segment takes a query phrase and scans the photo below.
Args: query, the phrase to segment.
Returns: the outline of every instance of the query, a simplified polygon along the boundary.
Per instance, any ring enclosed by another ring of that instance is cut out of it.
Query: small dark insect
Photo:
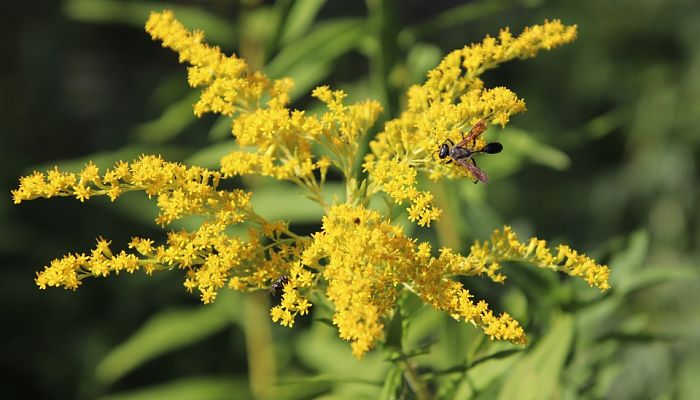
[[[276,297],[280,295],[283,291],[285,285],[289,282],[289,278],[285,275],[283,275],[274,282],[267,293],[269,296],[270,294],[274,297]]]
[[[492,142],[487,144],[482,148],[478,150],[471,150],[464,146],[471,141],[473,146],[477,139],[487,128],[486,121],[482,120],[477,123],[463,139],[459,143],[455,144],[448,138],[439,148],[439,158],[442,159],[449,157],[448,164],[454,161],[467,169],[476,179],[474,183],[480,181],[484,183],[488,182],[488,175],[478,167],[472,155],[480,153],[496,154],[501,152],[503,148],[502,144],[498,142]]]

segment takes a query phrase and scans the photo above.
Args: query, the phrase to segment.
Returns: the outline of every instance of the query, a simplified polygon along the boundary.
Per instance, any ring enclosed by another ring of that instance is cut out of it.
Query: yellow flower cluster
[[[373,346],[376,341],[382,337],[384,325],[382,319],[394,307],[398,293],[397,286],[402,280],[400,275],[407,262],[413,261],[413,241],[402,233],[402,229],[383,220],[378,212],[345,204],[332,207],[323,219],[322,231],[314,235],[312,244],[304,251],[303,264],[323,271],[323,276],[328,282],[326,294],[336,307],[332,322],[339,328],[339,337],[352,342],[352,351],[355,356],[360,357]]]
[[[35,172],[31,175],[21,178],[19,188],[12,191],[15,204],[40,197],[47,198],[58,196],[73,196],[82,202],[93,196],[106,195],[114,202],[122,193],[133,191],[145,191],[149,197],[157,195],[157,203],[160,210],[156,222],[164,226],[184,216],[197,214],[206,215],[216,215],[231,224],[242,221],[250,200],[250,194],[239,190],[228,192],[216,190],[222,173],[197,166],[189,167],[179,163],[167,162],[158,156],[143,155],[132,163],[120,162],[100,176],[98,167],[91,162],[78,173],[60,172],[57,167],[47,173]]]
[[[438,257],[432,257],[429,243],[419,243],[404,235],[402,228],[387,221],[378,212],[361,207],[344,204],[332,207],[323,220],[322,231],[313,236],[313,241],[303,253],[302,262],[310,268],[320,270],[327,283],[327,296],[335,305],[333,322],[338,328],[340,337],[351,342],[353,354],[360,358],[383,337],[384,320],[395,307],[399,291],[405,286],[439,310],[446,311],[456,319],[472,322],[493,339],[507,340],[517,344],[525,344],[527,340],[522,327],[507,312],[495,316],[484,300],[474,301],[471,292],[452,279],[457,276],[486,276],[500,284],[506,279],[500,272],[500,262],[529,262],[538,266],[559,270],[584,279],[604,290],[608,288],[609,269],[605,266],[597,265],[589,258],[561,245],[557,256],[552,256],[546,248],[546,242],[532,237],[526,244],[520,243],[510,227],[495,231],[490,242],[475,242],[468,256],[458,255],[448,248],[442,248]]]
[[[310,289],[313,286],[315,275],[309,271],[303,268],[300,262],[295,262],[286,276],[287,279],[284,285],[281,303],[270,310],[271,319],[275,322],[279,322],[282,326],[292,327],[294,323],[294,318],[298,315],[307,315],[311,304],[308,300]]]
[[[470,45],[447,55],[439,65],[428,73],[428,80],[422,85],[415,85],[408,90],[407,110],[398,118],[389,122],[370,144],[372,154],[366,155],[364,167],[369,172],[371,193],[382,190],[399,203],[405,198],[410,199],[420,192],[415,187],[415,179],[408,179],[402,190],[392,183],[394,177],[405,173],[408,168],[418,171],[426,172],[430,179],[436,180],[444,176],[474,178],[467,170],[458,166],[447,166],[437,161],[435,155],[440,145],[448,138],[456,143],[480,120],[503,126],[509,121],[510,116],[525,110],[525,102],[506,87],[485,88],[482,80],[478,78],[485,71],[511,59],[533,57],[542,49],[548,50],[574,40],[576,36],[576,26],[564,26],[560,21],[556,20],[528,28],[516,38],[506,29],[500,31],[498,39],[487,37],[480,43]],[[413,219],[426,226],[441,214],[425,196],[418,196],[423,204],[412,203]],[[482,148],[484,141],[466,144],[473,149]]]
[[[154,246],[153,240],[135,237],[128,246],[135,250],[141,257],[123,251],[114,256],[106,240],[99,239],[96,247],[89,256],[82,254],[68,255],[54,261],[37,275],[36,282],[41,289],[51,286],[62,286],[68,289],[76,289],[84,278],[91,277],[104,277],[124,270],[131,273],[142,268],[150,275],[153,271],[177,268],[186,270],[185,288],[189,291],[198,290],[202,301],[206,304],[213,302],[219,290],[225,286],[241,290],[259,289],[267,287],[274,278],[286,272],[289,267],[289,259],[299,258],[300,252],[294,239],[281,239],[283,231],[287,229],[284,223],[268,224],[274,226],[264,236],[270,239],[277,236],[277,241],[266,247],[260,245],[260,232],[252,229],[249,235],[251,239],[247,242],[237,237],[232,237],[225,232],[226,224],[217,221],[204,223],[194,232],[169,232],[166,245]],[[294,277],[292,288],[310,286],[310,273],[292,269],[289,275]],[[291,309],[303,315],[310,306],[300,295],[292,298],[290,293],[287,303],[295,306]]]
[[[412,204],[408,207],[408,216],[411,221],[416,222],[421,226],[429,226],[432,221],[438,219],[443,211],[432,204],[433,196],[429,191],[421,191],[416,188],[417,182],[417,172],[406,160],[388,159],[381,159],[374,162],[367,162],[363,165],[371,178],[368,192],[373,193],[383,189],[396,203],[403,204],[406,200]]]
[[[548,249],[546,241],[533,237],[525,243],[520,242],[510,226],[505,226],[502,231],[495,230],[491,238],[491,242],[477,242],[472,245],[470,255],[476,262],[490,265],[489,269],[495,272],[500,268],[500,261],[513,261],[531,263],[541,268],[546,268],[563,272],[574,277],[579,277],[587,281],[590,286],[595,286],[604,291],[610,288],[609,281],[610,270],[607,266],[598,264],[590,258],[565,245],[558,245],[556,256]]]
[[[485,275],[497,282],[502,282],[504,278],[487,264],[471,257],[466,257],[456,254],[448,248],[441,248],[439,257],[429,257],[430,249],[428,243],[424,243],[419,246],[419,261],[412,276],[412,285],[415,292],[427,303],[433,305],[436,309],[448,312],[455,319],[470,322],[481,328],[492,339],[506,340],[518,344],[525,344],[527,340],[524,331],[517,321],[505,312],[498,316],[494,315],[484,300],[473,301],[473,295],[458,282],[451,279],[456,276],[470,276]]]
[[[328,168],[332,163],[348,177],[358,148],[358,139],[366,133],[376,120],[381,110],[380,104],[374,100],[345,106],[342,101],[346,94],[341,91],[332,91],[327,87],[323,86],[315,89],[312,95],[326,104],[329,110],[319,117],[306,115],[303,111],[292,111],[283,107],[275,107],[261,109],[239,116],[233,124],[233,132],[241,147],[255,146],[255,152],[234,151],[221,159],[221,170],[225,177],[255,173],[283,180],[290,180],[308,189],[316,200],[323,205],[323,200],[320,195],[320,188],[324,182]],[[320,157],[315,162],[312,147],[313,142],[319,142],[331,151],[332,158]],[[315,171],[319,171],[320,183],[316,178]]]
[[[487,274],[498,280],[498,276],[489,271],[486,265],[475,260],[456,255],[444,248],[439,258],[431,257],[429,244],[425,243],[416,246],[415,240],[404,235],[402,228],[383,219],[378,212],[361,207],[345,204],[332,207],[324,218],[321,232],[314,235],[312,244],[303,252],[303,263],[311,268],[322,270],[327,283],[327,296],[335,305],[334,323],[338,328],[340,337],[351,342],[353,354],[360,358],[383,337],[384,324],[383,320],[395,307],[399,291],[406,285],[418,294],[423,300],[441,310],[447,311],[456,318],[472,322],[481,327],[491,337],[519,343],[525,343],[524,332],[517,322],[505,313],[497,317],[489,310],[486,302],[473,303],[470,292],[450,278],[455,275],[469,276]]]
[[[181,62],[189,62],[188,81],[192,87],[207,86],[194,108],[197,117],[208,111],[232,117],[237,112],[237,118],[233,121],[232,131],[241,147],[255,146],[255,151],[234,151],[221,159],[221,171],[225,177],[254,173],[282,180],[290,180],[307,189],[315,200],[324,205],[324,201],[320,193],[328,168],[333,161],[348,177],[358,148],[358,140],[374,123],[382,107],[375,101],[368,101],[348,106],[342,104],[345,93],[319,86],[312,95],[325,103],[329,110],[318,118],[286,108],[292,83],[289,79],[271,80],[261,72],[249,70],[244,61],[234,55],[226,57],[218,47],[212,47],[204,43],[204,34],[198,31],[190,32],[176,20],[170,11],[151,14],[146,24],[146,30],[154,40],[161,40],[163,45],[179,53]],[[335,157],[331,160],[321,156],[316,161],[310,147],[314,141],[322,141]],[[320,183],[316,178],[315,171],[319,171]]]
[[[37,274],[36,283],[42,290],[50,286],[74,290],[81,284],[81,280],[88,276],[96,276],[105,277],[113,272],[117,274],[123,270],[132,273],[140,268],[142,264],[138,258],[123,251],[115,256],[109,248],[109,242],[103,239],[98,239],[97,244],[89,256],[84,254],[69,254],[60,259],[53,260],[50,265],[41,272]]]
[[[526,109],[523,101],[505,87],[485,88],[478,75],[504,61],[534,56],[539,50],[554,48],[575,38],[576,28],[553,21],[527,29],[516,38],[503,29],[498,36],[450,53],[428,76],[427,83],[409,89],[407,110],[398,118],[388,122],[370,145],[372,152],[363,159],[369,179],[360,183],[354,168],[361,142],[383,110],[377,101],[344,104],[346,93],[320,86],[311,93],[328,109],[318,116],[287,108],[291,80],[270,80],[262,72],[250,71],[244,61],[203,43],[203,32],[188,32],[168,10],[150,15],[145,28],[153,38],[179,53],[180,61],[189,63],[188,78],[191,87],[205,87],[194,109],[196,116],[210,111],[234,118],[231,129],[241,149],[223,157],[219,171],[167,162],[158,156],[143,156],[131,163],[119,162],[102,175],[92,162],[76,174],[55,170],[23,177],[12,194],[15,203],[40,197],[73,196],[82,201],[97,195],[108,195],[113,202],[124,192],[140,190],[157,197],[159,212],[156,222],[163,226],[190,214],[205,217],[197,229],[169,232],[165,242],[157,246],[152,239],[134,237],[128,245],[134,254],[112,252],[107,241],[101,238],[90,254],[71,254],[53,261],[35,278],[38,287],[59,286],[75,290],[84,278],[144,270],[149,274],[157,270],[182,269],[186,274],[184,285],[188,292],[198,292],[203,303],[212,303],[224,287],[245,292],[270,288],[282,298],[269,312],[272,320],[290,328],[298,315],[309,314],[311,292],[322,288],[335,307],[333,319],[341,338],[350,342],[354,356],[360,358],[383,338],[386,319],[393,315],[400,292],[406,288],[427,303],[459,320],[473,323],[492,338],[526,344],[524,329],[507,313],[495,315],[484,300],[479,300],[454,277],[486,277],[501,284],[506,278],[500,271],[502,262],[526,262],[579,277],[603,290],[608,289],[609,268],[561,244],[554,255],[537,237],[522,244],[510,227],[495,231],[490,241],[474,243],[467,257],[444,247],[434,256],[430,245],[405,236],[402,227],[366,206],[371,195],[384,191],[396,204],[406,204],[409,219],[424,227],[438,219],[442,211],[434,205],[432,193],[418,189],[418,173],[425,172],[432,179],[470,175],[465,169],[444,166],[434,158],[439,145],[447,139],[458,141],[477,121],[505,125],[511,116]],[[285,221],[267,221],[252,210],[251,194],[242,190],[218,190],[220,180],[241,174],[257,174],[294,182],[307,189],[326,211],[321,230],[310,237],[296,235]],[[345,178],[347,194],[344,204],[327,205],[320,192],[330,165],[339,169]],[[227,229],[233,224],[246,224],[248,237],[231,236]],[[314,145],[323,147],[329,156],[319,157],[314,154]],[[478,149],[486,143],[481,138],[466,145]]]
[[[253,212],[250,202],[251,194],[240,189],[216,190],[222,173],[198,167],[187,167],[179,163],[167,162],[156,156],[145,155],[130,163],[119,162],[101,176],[95,164],[90,163],[77,173],[65,173],[56,168],[46,173],[36,172],[20,179],[20,187],[12,192],[15,203],[40,197],[73,196],[82,201],[98,195],[108,195],[114,202],[122,193],[139,190],[145,191],[148,196],[157,196],[157,205],[160,211],[155,222],[164,225],[188,215],[199,215],[208,218],[195,232],[182,231],[168,233],[167,245],[154,246],[151,239],[134,238],[130,244],[142,257],[122,252],[114,257],[106,240],[100,239],[89,257],[83,254],[68,255],[53,261],[37,277],[36,282],[42,288],[57,286],[74,289],[87,277],[103,277],[122,270],[133,272],[143,267],[147,273],[176,267],[188,270],[185,285],[188,290],[199,289],[203,303],[210,303],[215,299],[217,291],[231,280],[236,280],[240,290],[266,288],[271,281],[288,269],[287,260],[300,257],[297,247],[304,240],[288,237],[291,233],[284,222],[269,223]],[[226,226],[243,222],[258,224],[260,229],[250,229],[248,243],[225,233]],[[260,243],[263,237],[273,243],[266,248]]]
[[[286,105],[289,101],[288,93],[292,86],[290,79],[270,80],[263,73],[250,71],[244,61],[234,55],[227,58],[218,47],[212,47],[204,43],[204,34],[200,31],[190,32],[179,22],[175,18],[172,12],[167,10],[159,13],[153,12],[146,23],[146,30],[154,40],[161,40],[163,47],[170,48],[177,52],[181,63],[187,62],[192,65],[188,68],[188,82],[193,87],[206,86],[194,108],[195,115],[200,116],[207,112],[217,113],[230,116],[239,111],[251,111],[261,107],[264,99],[269,107]]]

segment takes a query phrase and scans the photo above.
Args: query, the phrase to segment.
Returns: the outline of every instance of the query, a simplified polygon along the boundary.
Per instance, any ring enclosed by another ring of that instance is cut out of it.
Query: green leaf
[[[130,2],[111,0],[69,0],[63,3],[63,11],[68,17],[76,20],[95,23],[116,22],[140,27],[142,29],[151,11],[158,11],[168,9],[172,10],[177,18],[190,29],[197,28],[205,30],[208,38],[219,44],[230,44],[236,41],[236,31],[232,22],[205,11],[199,6],[183,6],[172,3],[158,2]]]
[[[478,353],[486,353],[476,358],[469,366],[468,370],[466,371],[468,384],[471,389],[479,392],[487,389],[494,384],[500,385],[501,378],[514,368],[525,355],[521,347],[505,342],[495,342],[487,339],[482,341],[483,345],[483,350]],[[460,372],[460,366],[454,367],[456,372]],[[482,332],[478,332],[481,339],[485,336]],[[466,390],[463,387],[460,391]]]
[[[250,398],[251,395],[249,391],[247,379],[245,377],[237,378],[201,377],[188,377],[173,381],[130,391],[111,394],[98,399],[103,400],[187,400],[191,399],[206,400],[231,399],[234,394],[236,398]]]
[[[438,46],[427,43],[418,43],[413,46],[410,49],[407,56],[406,63],[410,76],[410,83],[420,83],[425,80],[427,72],[435,67],[440,61],[443,56],[443,52]]]
[[[673,267],[663,266],[649,266],[637,272],[623,282],[619,282],[619,286],[615,286],[615,289],[619,289],[621,293],[628,294],[634,291],[642,290],[665,283],[676,281],[688,281],[696,279],[700,276],[697,266],[692,265]]]
[[[326,0],[296,0],[290,10],[281,34],[280,41],[282,44],[286,44],[295,40],[296,40],[306,33],[313,24],[313,22],[321,9],[326,2]]]
[[[599,115],[589,120],[585,128],[588,135],[592,138],[598,139],[609,134],[621,126],[625,123],[625,119],[630,111],[623,107],[619,107]]]
[[[329,62],[350,50],[357,45],[360,39],[364,34],[364,20],[355,18],[330,21],[317,25],[315,29],[308,34],[286,46],[268,65],[265,69],[270,76],[276,78],[284,76],[289,76],[293,78],[302,70],[316,64]]]
[[[257,213],[270,220],[286,220],[295,223],[318,223],[324,214],[323,210],[319,204],[305,197],[304,189],[294,185],[280,184],[276,183],[274,184],[256,187],[252,199],[252,203]],[[334,196],[341,197],[344,193],[344,185],[337,183],[325,183],[323,193],[325,198],[330,200]]]
[[[380,395],[380,399],[388,400],[392,400],[400,398],[400,394],[402,386],[403,378],[403,373],[402,369],[398,365],[394,364],[390,370],[385,378],[384,384]]]
[[[277,400],[300,400],[321,398],[323,394],[331,392],[334,386],[332,381],[326,380],[313,381],[291,382],[282,377],[283,382],[277,383],[273,386],[270,392],[275,395],[266,396],[260,396],[260,398],[271,398]]]
[[[314,323],[310,328],[296,333],[294,337],[295,341],[294,350],[296,358],[300,361],[303,366],[320,374],[311,379],[305,377],[303,381],[318,382],[343,382],[357,384],[382,386],[381,378],[386,374],[389,366],[383,359],[383,354],[379,351],[369,351],[361,361],[352,356],[350,343],[339,338],[337,327],[330,327],[321,323]],[[298,382],[301,380],[294,380],[290,382]]]
[[[324,324],[333,329],[335,329],[336,328],[331,319],[327,318],[314,318],[314,322],[318,322]]]
[[[226,140],[203,148],[193,154],[184,161],[188,165],[196,165],[207,168],[217,170],[220,168],[220,160],[226,155],[232,152],[240,149],[236,142],[233,140]]]
[[[484,1],[471,2],[445,10],[437,15],[418,24],[403,29],[399,34],[399,42],[405,47],[411,46],[417,39],[443,31],[455,26],[461,25],[474,20],[482,19],[490,15],[495,14],[513,6],[506,1]]]
[[[195,121],[195,117],[192,110],[192,106],[197,100],[200,94],[196,92],[192,92],[180,100],[171,104],[159,117],[154,120],[140,124],[132,130],[137,139],[150,143],[164,143],[176,137]]]
[[[631,234],[626,248],[613,256],[609,263],[612,270],[611,279],[611,283],[614,289],[623,293],[631,289],[628,282],[633,281],[646,259],[649,247],[649,234],[644,230],[639,230]]]
[[[565,153],[542,142],[537,141],[533,135],[533,133],[510,127],[504,131],[499,140],[502,140],[509,150],[514,151],[533,162],[542,165],[558,170],[563,170],[568,168],[571,163],[569,156]]]
[[[305,64],[297,68],[293,68],[286,73],[287,76],[294,80],[294,86],[290,92],[291,99],[297,99],[304,95],[308,95],[310,91],[318,85],[325,77],[329,75],[332,70],[332,66],[330,61],[326,62],[320,61],[318,63],[310,64]]]
[[[278,383],[279,386],[283,386],[314,383],[336,383],[340,382],[374,386],[378,386],[382,383],[380,381],[360,378],[344,377],[325,374],[319,374],[312,376],[304,377],[286,378]]]
[[[546,336],[517,363],[505,380],[499,394],[499,399],[508,400],[514,399],[525,400],[531,399],[535,400],[542,399],[556,398],[559,382],[559,378],[570,350],[574,331],[574,320],[571,316],[563,314],[555,319]]]
[[[214,305],[197,307],[192,309],[170,310],[162,312],[154,316],[138,329],[129,339],[117,346],[103,358],[96,368],[96,378],[102,385],[109,385],[153,358],[201,340],[223,329],[230,324],[233,316],[231,307],[233,303],[228,296],[221,295]]]
[[[218,116],[216,122],[212,126],[208,134],[208,138],[212,140],[220,140],[225,139],[232,140],[232,118],[227,116]]]
[[[394,313],[387,329],[387,334],[384,345],[385,349],[391,353],[395,352],[401,354],[402,350],[403,328],[403,315],[398,308]]]
[[[507,349],[503,350],[500,350],[486,356],[481,357],[475,360],[469,364],[459,365],[446,369],[434,372],[436,375],[440,375],[458,373],[465,373],[469,371],[473,368],[483,363],[491,360],[495,360],[507,358],[519,353],[523,351],[523,349]]]

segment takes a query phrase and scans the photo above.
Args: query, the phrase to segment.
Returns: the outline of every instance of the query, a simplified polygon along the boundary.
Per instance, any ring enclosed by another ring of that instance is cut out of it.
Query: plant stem
[[[418,400],[432,400],[432,395],[428,390],[424,382],[416,370],[407,359],[403,359],[398,360],[404,371],[404,375],[409,385],[415,394]]]

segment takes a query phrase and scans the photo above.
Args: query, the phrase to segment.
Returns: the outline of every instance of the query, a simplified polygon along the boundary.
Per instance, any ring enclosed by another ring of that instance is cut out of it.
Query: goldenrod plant
[[[340,338],[350,343],[352,354],[359,360],[385,340],[392,321],[407,317],[400,312],[401,299],[410,295],[460,321],[478,326],[489,338],[527,346],[526,330],[507,312],[496,313],[475,291],[466,288],[464,282],[479,276],[500,284],[506,283],[505,262],[544,269],[579,278],[603,291],[609,290],[609,268],[563,244],[550,248],[545,240],[534,237],[521,240],[510,226],[491,227],[492,237],[475,241],[466,255],[410,236],[396,218],[396,208],[403,210],[409,222],[425,228],[442,217],[441,206],[425,181],[449,180],[464,186],[476,177],[459,163],[447,163],[435,154],[445,140],[459,142],[480,120],[491,128],[483,136],[494,136],[515,114],[525,111],[525,101],[506,87],[487,87],[480,77],[486,71],[513,59],[526,59],[574,40],[578,30],[555,19],[514,34],[506,27],[495,36],[449,53],[428,75],[424,83],[408,89],[404,112],[380,126],[376,123],[383,108],[375,99],[348,104],[345,92],[320,85],[310,93],[325,109],[317,114],[290,108],[291,79],[273,79],[251,68],[237,55],[226,56],[218,47],[205,44],[203,31],[188,31],[170,11],[152,12],[145,26],[151,37],[179,54],[179,62],[188,64],[188,84],[203,89],[194,107],[194,115],[219,114],[230,119],[231,133],[239,148],[222,157],[217,170],[167,161],[167,155],[144,155],[130,162],[119,162],[102,173],[92,162],[75,174],[57,169],[21,177],[18,189],[11,191],[15,204],[38,198],[70,196],[83,202],[101,194],[116,202],[125,192],[142,191],[157,204],[159,212],[154,222],[166,230],[175,221],[194,215],[203,218],[195,229],[170,230],[164,242],[138,236],[115,252],[110,241],[100,237],[90,254],[69,254],[51,262],[35,277],[38,288],[59,287],[75,290],[89,278],[142,270],[147,274],[183,271],[185,290],[198,294],[204,304],[214,303],[222,290],[269,292],[274,285],[281,295],[269,312],[271,319],[289,328],[312,312],[315,302],[331,301],[333,310],[332,322]],[[223,183],[243,175],[260,175],[298,185],[300,193],[318,203],[325,212],[318,231],[309,235],[293,232],[293,221],[267,219],[253,208],[255,193],[244,188],[227,189]],[[431,395],[416,368],[401,355],[390,359],[399,364],[417,398],[427,398]],[[328,197],[324,190],[331,171],[344,180],[345,197]],[[473,152],[484,147],[487,142],[481,137],[463,146]],[[244,227],[243,235],[232,233],[231,227]],[[368,153],[362,143],[370,138]],[[386,208],[374,199],[386,199]]]

